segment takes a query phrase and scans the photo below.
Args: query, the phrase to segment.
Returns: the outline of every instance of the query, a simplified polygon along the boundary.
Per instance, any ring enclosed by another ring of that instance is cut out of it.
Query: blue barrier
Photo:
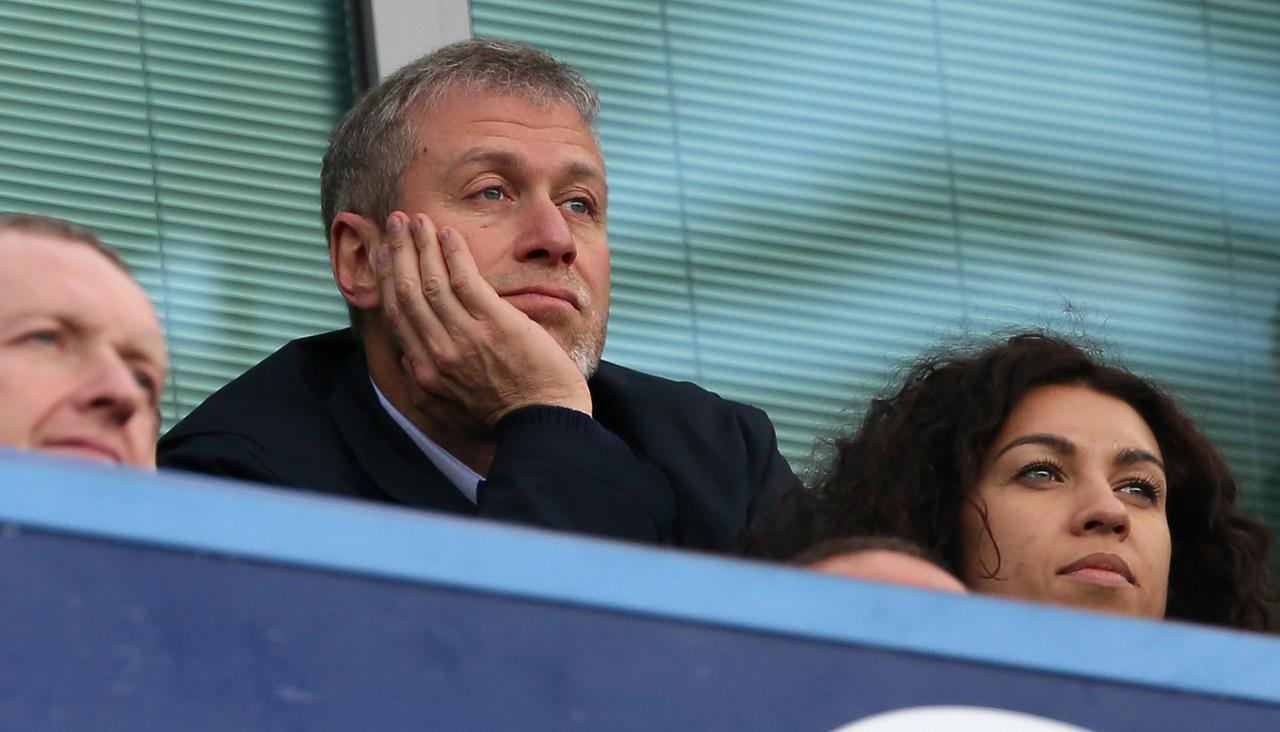
[[[154,475],[0,450],[0,651],[0,729],[290,729],[448,729],[827,730],[889,710],[936,705],[1000,707],[1096,729],[1280,728],[1280,642],[1269,637],[848,581],[769,565],[590,539],[181,475]]]

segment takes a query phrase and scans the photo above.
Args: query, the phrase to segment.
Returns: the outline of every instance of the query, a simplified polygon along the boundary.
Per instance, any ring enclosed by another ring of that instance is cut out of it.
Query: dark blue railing
[[[609,542],[181,475],[156,475],[2,451],[0,455],[0,622],[4,663],[0,675],[0,729],[826,729],[889,710],[942,704],[1005,708],[1099,729],[1280,726],[1280,643],[1268,637],[847,581],[764,564]]]

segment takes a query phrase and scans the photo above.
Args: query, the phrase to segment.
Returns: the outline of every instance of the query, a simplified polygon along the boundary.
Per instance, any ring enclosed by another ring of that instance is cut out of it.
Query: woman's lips
[[[1057,574],[1102,585],[1116,587],[1134,586],[1138,585],[1128,564],[1114,553],[1094,553],[1079,559],[1059,569]]]

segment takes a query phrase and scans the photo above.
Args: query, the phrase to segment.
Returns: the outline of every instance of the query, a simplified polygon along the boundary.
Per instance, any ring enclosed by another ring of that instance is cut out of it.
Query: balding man
[[[167,356],[164,337],[150,301],[117,254],[105,247],[92,231],[63,220],[23,214],[0,215],[0,340],[0,444],[103,462],[153,468],[159,422],[158,405],[167,372]]]
[[[292,342],[213,396],[161,441],[161,465],[637,541],[722,550],[734,549],[756,513],[770,510],[781,487],[794,480],[763,411],[727,401],[692,384],[672,382],[601,361],[610,297],[606,170],[593,128],[599,105],[594,88],[569,66],[520,43],[474,40],[443,48],[392,74],[363,97],[335,130],[322,173],[322,202],[335,281],[352,314],[352,329]]]
[[[791,562],[818,572],[870,582],[894,584],[951,593],[964,594],[968,591],[961,582],[928,557],[926,553],[913,543],[899,538],[882,536],[846,537],[829,540],[810,548]]]

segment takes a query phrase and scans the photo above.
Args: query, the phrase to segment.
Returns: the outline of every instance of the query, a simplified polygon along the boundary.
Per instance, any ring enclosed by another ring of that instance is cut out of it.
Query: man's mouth
[[[576,292],[568,288],[545,285],[537,285],[515,289],[502,293],[500,296],[516,305],[523,304],[536,307],[544,305],[562,307],[566,305],[578,311],[582,310],[581,299]]]
[[[87,438],[60,438],[45,443],[41,448],[53,454],[60,454],[116,464],[120,464],[124,462],[122,453],[118,448],[103,441]]]

